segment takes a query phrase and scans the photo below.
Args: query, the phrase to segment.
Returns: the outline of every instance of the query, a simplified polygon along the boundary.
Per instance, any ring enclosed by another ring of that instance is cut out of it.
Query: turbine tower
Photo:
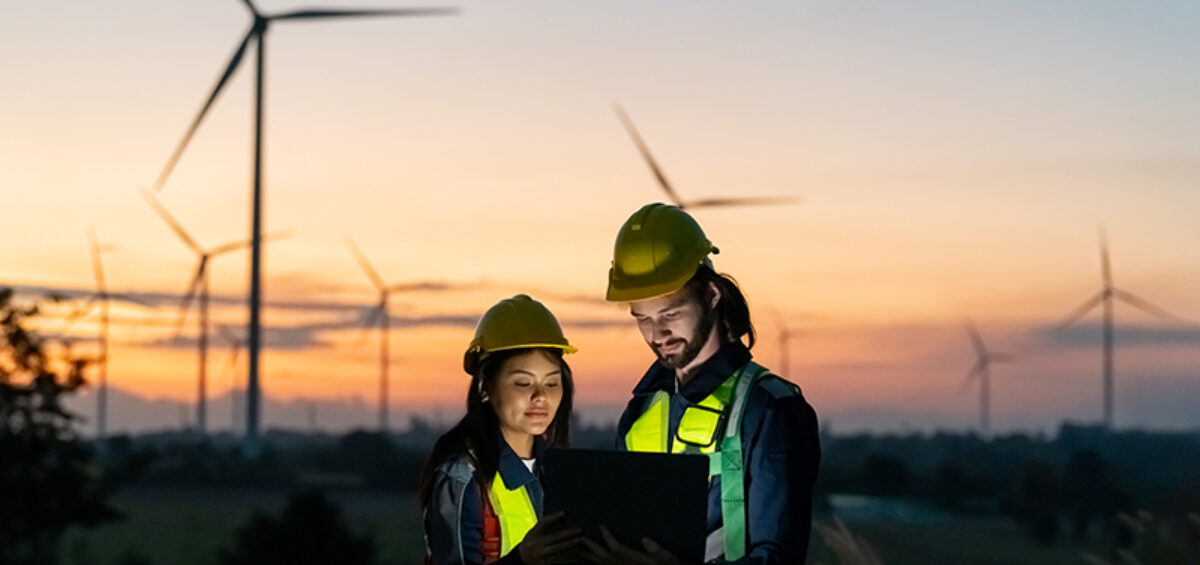
[[[263,198],[262,181],[263,98],[264,92],[266,35],[271,23],[280,21],[303,20],[317,20],[385,16],[423,16],[456,14],[458,10],[442,8],[410,8],[357,10],[335,9],[304,9],[277,14],[263,14],[251,0],[241,0],[252,16],[252,25],[242,39],[209,95],[154,183],[154,192],[160,192],[197,129],[227,82],[237,69],[252,41],[257,43],[255,76],[253,165],[251,231],[251,257],[249,302],[247,410],[246,433],[243,448],[245,456],[254,460],[260,454],[259,421],[260,387],[259,371],[262,287],[261,282],[262,256],[261,246]]]
[[[1098,306],[1102,307],[1103,331],[1103,358],[1102,362],[1103,378],[1103,423],[1106,429],[1111,430],[1114,424],[1114,341],[1113,337],[1114,319],[1114,305],[1117,300],[1160,318],[1178,321],[1187,321],[1129,292],[1115,286],[1113,281],[1106,230],[1102,225],[1099,230],[1102,285],[1101,290],[1078,307],[1059,324],[1059,328],[1065,328]]]
[[[770,205],[799,203],[802,199],[798,197],[758,197],[718,198],[691,200],[683,200],[674,189],[659,166],[631,120],[620,105],[615,105],[614,109],[620,121],[630,136],[668,198],[672,203],[682,209],[709,207],[751,206],[760,205]]]

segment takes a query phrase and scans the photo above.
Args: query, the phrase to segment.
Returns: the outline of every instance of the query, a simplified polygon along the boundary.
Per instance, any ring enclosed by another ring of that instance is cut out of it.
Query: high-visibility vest
[[[491,483],[488,493],[488,504],[485,508],[484,556],[486,562],[490,563],[506,555],[521,542],[530,529],[537,523],[538,518],[528,491],[523,485],[511,490],[506,487],[498,471]],[[493,532],[489,532],[488,519],[493,512],[499,527],[499,544],[495,543]]]
[[[697,405],[688,407],[682,416],[675,437],[671,437],[669,427],[670,394],[665,391],[657,391],[624,437],[628,451],[686,454],[690,453],[705,454],[709,457],[709,477],[721,477],[722,522],[725,560],[733,561],[745,555],[746,535],[745,521],[746,517],[741,422],[748,393],[758,381],[769,374],[766,369],[751,361],[735,372]]]

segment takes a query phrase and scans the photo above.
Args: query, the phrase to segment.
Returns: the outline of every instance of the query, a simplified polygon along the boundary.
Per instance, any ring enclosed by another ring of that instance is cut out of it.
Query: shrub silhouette
[[[237,533],[233,550],[220,552],[223,565],[262,565],[266,563],[303,563],[313,565],[333,564],[344,565],[367,565],[374,562],[375,544],[371,538],[353,534],[343,521],[340,509],[319,490],[310,490],[291,497],[281,515],[277,518],[257,511]]]
[[[12,288],[0,288],[0,459],[0,541],[0,564],[36,564],[57,562],[58,541],[69,526],[95,526],[120,516],[106,501],[116,484],[100,471],[88,446],[77,437],[74,427],[77,417],[62,408],[62,399],[85,385],[84,372],[87,362],[80,359],[58,359],[46,351],[44,340],[26,326],[27,321],[38,314],[38,308],[14,305]]]

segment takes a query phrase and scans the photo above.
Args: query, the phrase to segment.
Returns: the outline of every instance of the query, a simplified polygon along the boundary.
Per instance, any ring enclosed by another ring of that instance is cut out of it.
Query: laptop
[[[545,515],[564,510],[566,524],[582,528],[584,536],[604,546],[599,527],[603,524],[621,544],[644,552],[640,539],[648,537],[675,555],[684,563],[703,563],[705,544],[709,461],[708,456],[553,448],[542,454],[542,482]]]

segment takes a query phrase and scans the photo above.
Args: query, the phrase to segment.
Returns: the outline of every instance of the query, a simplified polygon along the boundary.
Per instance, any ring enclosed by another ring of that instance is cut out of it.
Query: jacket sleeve
[[[425,517],[427,550],[434,565],[481,565],[483,561],[482,541],[483,531],[483,512],[481,492],[476,482],[472,480],[457,480],[440,471],[435,475],[430,502]]]
[[[811,531],[813,492],[820,456],[816,413],[800,394],[780,398],[766,397],[762,419],[746,457],[747,519],[748,543],[746,556],[734,562],[738,565],[788,565],[804,563]]]

